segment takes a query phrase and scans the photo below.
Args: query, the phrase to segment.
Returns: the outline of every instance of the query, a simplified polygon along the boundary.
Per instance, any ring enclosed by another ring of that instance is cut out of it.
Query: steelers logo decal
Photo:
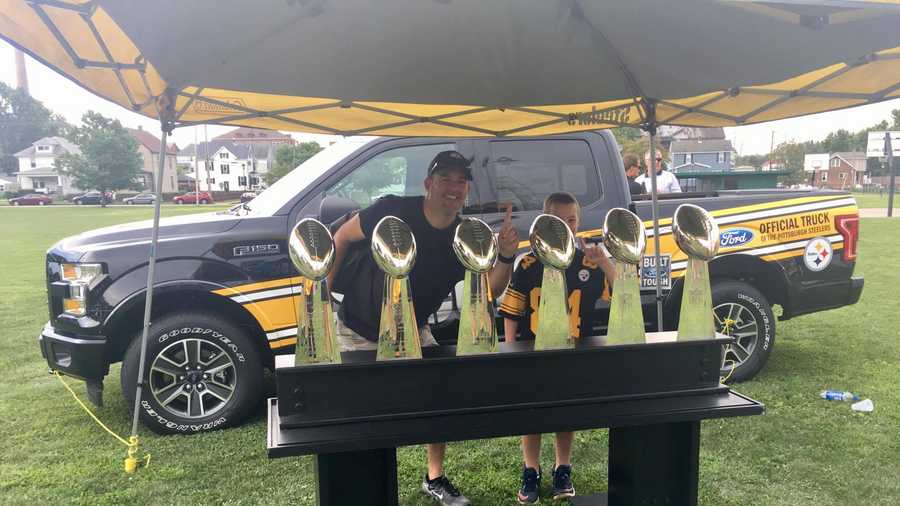
[[[804,253],[804,263],[807,268],[814,272],[822,271],[830,265],[833,254],[833,250],[831,244],[828,239],[821,237],[817,237],[810,240],[807,244]]]
[[[578,277],[581,282],[587,282],[590,276],[589,270],[585,269],[581,269],[578,273]]]

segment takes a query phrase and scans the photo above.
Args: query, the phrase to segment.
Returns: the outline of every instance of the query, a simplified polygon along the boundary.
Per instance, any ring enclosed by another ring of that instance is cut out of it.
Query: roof
[[[61,174],[53,167],[44,167],[31,170],[18,172],[17,174],[21,175],[25,177],[50,176],[57,176]]]
[[[668,138],[676,141],[681,140],[697,140],[726,139],[723,127],[711,127],[707,128],[701,127],[686,127],[662,125],[658,130],[660,137],[664,139]]]
[[[293,138],[289,135],[275,130],[245,127],[241,127],[215,137],[214,140],[231,140],[237,142],[242,142],[249,141],[254,142],[261,141],[268,142],[272,141],[293,142]]]
[[[252,147],[253,153],[253,158],[257,160],[262,159],[268,159],[270,155],[274,156],[274,148],[269,144],[250,144],[236,143],[229,140],[214,140],[207,142],[201,142],[196,145],[196,157],[203,158],[211,157],[223,147],[227,149],[239,159],[250,159],[250,150]],[[178,151],[178,155],[191,157],[195,155],[194,144],[191,144]],[[209,151],[207,155],[207,146]]]
[[[835,152],[831,154],[831,157],[836,157],[834,156],[840,157],[846,160],[857,159],[866,159],[866,153],[859,151],[857,152]]]
[[[14,154],[15,157],[32,157],[37,154],[35,146],[42,145],[50,145],[54,147],[49,154],[55,157],[62,154],[77,154],[81,153],[80,148],[72,142],[62,137],[56,136],[44,137],[33,142],[32,145]],[[41,153],[43,156],[45,153]]]
[[[152,153],[159,154],[160,139],[149,132],[140,128],[136,129],[126,128],[129,134],[140,144],[147,148]],[[177,147],[174,143],[167,146],[167,154],[174,155],[178,153]]]
[[[719,152],[729,152],[734,150],[730,140],[724,139],[714,139],[712,140],[690,140],[674,141],[669,149],[672,154],[679,153]]]

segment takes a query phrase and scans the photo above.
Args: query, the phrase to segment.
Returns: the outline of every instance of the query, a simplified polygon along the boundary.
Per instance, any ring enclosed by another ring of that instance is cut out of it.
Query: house
[[[663,125],[658,128],[657,134],[661,145],[665,150],[670,151],[673,143],[677,141],[716,140],[725,140],[725,135],[723,127],[690,127]]]
[[[11,178],[0,176],[0,192],[15,191],[19,189],[19,186],[16,180]]]
[[[670,167],[674,173],[685,172],[710,171],[722,171],[726,172],[732,170],[735,153],[730,140],[724,139],[714,139],[710,140],[695,140],[673,141],[670,150]]]
[[[61,137],[54,136],[52,137],[45,137],[33,142],[31,146],[15,154],[19,162],[19,170],[16,174],[17,178],[17,183],[20,189],[42,193],[69,194],[79,192],[79,188],[75,187],[70,178],[57,170],[55,164],[56,159],[63,154],[80,154],[80,150],[77,145]]]
[[[827,167],[821,167],[814,171],[812,185],[818,188],[845,190],[850,189],[858,185],[863,185],[866,181],[866,165],[867,161],[865,152],[838,152],[830,154]]]
[[[137,142],[139,151],[143,160],[142,173],[139,181],[145,189],[153,189],[155,182],[153,175],[158,171],[160,151],[160,139],[149,132],[144,130],[139,125],[138,129],[126,129],[131,137]],[[167,147],[164,166],[162,192],[167,193],[178,191],[177,172],[176,167],[178,151],[176,145],[172,144]]]
[[[196,167],[200,166],[200,190],[213,191],[259,190],[262,186],[262,175],[267,172],[270,160],[274,159],[273,144],[265,143],[236,143],[229,140],[213,140],[195,145],[191,144],[178,152],[178,163],[188,167],[187,175],[196,179]]]

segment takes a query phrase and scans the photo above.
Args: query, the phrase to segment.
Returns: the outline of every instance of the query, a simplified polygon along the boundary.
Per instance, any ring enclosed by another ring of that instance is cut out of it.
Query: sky
[[[900,98],[891,101],[844,110],[746,126],[725,128],[726,136],[740,155],[768,153],[774,136],[774,145],[788,141],[822,140],[828,133],[841,128],[853,131],[868,127],[883,120],[889,120],[891,110],[900,108]],[[157,121],[134,113],[118,105],[96,96],[39,63],[26,56],[30,94],[55,113],[62,115],[70,123],[77,124],[85,111],[92,110],[117,119],[126,127],[135,128],[139,126],[159,136],[159,126]],[[14,55],[13,48],[4,41],[0,41],[0,80],[11,86],[16,86]],[[201,143],[204,139],[204,127],[175,128],[172,136],[179,147],[184,147],[194,142],[195,136]],[[313,140],[325,145],[337,137],[326,135],[290,133],[293,138],[302,142]],[[210,125],[206,134],[210,138],[228,131],[234,127]]]

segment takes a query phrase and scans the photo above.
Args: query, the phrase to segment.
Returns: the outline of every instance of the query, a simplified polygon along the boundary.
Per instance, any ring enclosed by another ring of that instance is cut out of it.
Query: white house
[[[11,178],[0,176],[0,192],[13,191],[20,189],[16,180]]]
[[[32,190],[36,192],[48,193],[67,194],[79,192],[81,190],[74,186],[69,177],[59,173],[54,165],[56,158],[63,154],[79,154],[80,150],[77,145],[61,137],[53,137],[40,138],[29,147],[15,154],[19,161],[19,170],[16,174],[19,187],[23,190]]]
[[[274,158],[272,145],[260,145],[240,144],[227,140],[214,140],[188,146],[178,152],[178,164],[190,167],[187,175],[200,181],[200,190],[215,191],[236,191],[260,189],[263,183],[262,176],[267,172],[269,161]],[[196,177],[195,158],[200,170],[199,178]]]

